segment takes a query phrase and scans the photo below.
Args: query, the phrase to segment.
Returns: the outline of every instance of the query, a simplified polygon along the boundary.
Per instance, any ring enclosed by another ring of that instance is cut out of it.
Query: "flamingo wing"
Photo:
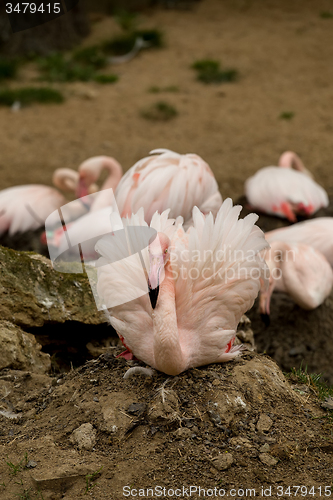
[[[290,169],[271,166],[259,170],[256,174],[248,179],[245,184],[245,192],[248,200],[251,205],[264,212],[282,217],[286,217],[291,220],[295,220],[293,213],[293,206],[302,207],[308,215],[316,212],[319,208],[328,206],[329,202],[327,192],[308,176],[298,171]]]
[[[300,222],[287,227],[270,231],[265,234],[266,240],[270,243],[279,240],[289,244],[296,243],[302,243],[310,246],[321,252],[325,256],[329,263],[333,266],[333,217],[322,217]]]
[[[218,190],[218,186],[210,167],[198,156],[193,154],[181,155],[168,150],[154,150],[152,155],[136,163],[123,177],[116,190],[116,197],[120,212],[124,216],[136,212],[141,207],[145,207],[145,218],[149,222],[155,211],[162,212],[170,207],[170,217],[183,216],[185,222],[191,219],[192,209],[195,205],[205,212],[212,211],[215,216],[223,200]]]
[[[30,230],[35,230],[44,225],[46,218],[66,202],[65,198],[55,189],[47,186],[39,185],[29,185],[25,186],[19,186],[6,189],[0,192],[0,235],[7,231],[12,235],[18,232],[24,232]]]
[[[290,249],[294,253],[293,260],[294,269],[292,274],[285,273],[284,280],[284,284],[287,291],[293,298],[296,303],[301,307],[305,309],[313,309],[317,307],[324,301],[331,291],[333,283],[333,272],[331,267],[324,255],[310,246],[299,243],[290,245]]]
[[[138,227],[138,232],[133,231],[127,232],[126,244],[123,239],[118,238],[116,233],[105,236],[98,241],[95,247],[101,258],[97,264],[98,278],[97,292],[108,310],[107,316],[110,322],[126,345],[140,359],[154,359],[153,346],[153,328],[152,309],[148,293],[148,276],[147,272],[149,268],[148,241],[142,239],[141,227],[149,227],[145,220],[143,207],[137,213],[126,219],[122,220],[125,228]],[[161,214],[154,214],[150,226],[157,232],[163,232],[171,237],[177,228],[182,222],[181,217],[176,220],[168,218],[169,209]],[[141,254],[142,260],[135,249],[142,248]],[[116,263],[110,266],[110,262]]]
[[[254,224],[258,217],[255,213],[248,215],[245,219],[239,220],[240,206],[233,207],[231,200],[227,198],[218,212],[215,223],[211,214],[205,218],[196,207],[193,211],[194,227],[190,228],[186,234],[188,238],[187,248],[182,242],[178,243],[176,236],[172,269],[175,274],[176,306],[181,347],[188,360],[188,366],[196,366],[211,362],[224,361],[237,355],[238,349],[231,349],[237,326],[241,317],[253,304],[257,296],[267,268],[264,260],[260,257],[259,252],[268,246],[260,229]]]

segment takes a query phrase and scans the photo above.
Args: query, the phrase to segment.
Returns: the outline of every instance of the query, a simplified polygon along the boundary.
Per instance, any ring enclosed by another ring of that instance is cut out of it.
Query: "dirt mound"
[[[39,498],[38,489],[45,500],[57,499],[76,500],[89,491],[91,499],[119,499],[128,490],[160,487],[169,490],[194,485],[207,489],[216,487],[221,490],[255,488],[258,496],[261,488],[285,489],[290,485],[305,485],[318,493],[318,488],[331,485],[333,443],[326,411],[320,407],[311,389],[306,386],[290,385],[274,362],[265,356],[247,354],[241,359],[221,365],[213,365],[188,371],[173,379],[157,372],[152,377],[140,375],[123,378],[131,362],[115,358],[118,348],[114,348],[113,353],[107,353],[58,379],[19,371],[4,370],[0,377],[0,386],[3,397],[1,414],[0,465],[2,499],[11,500],[28,491],[31,499]]]

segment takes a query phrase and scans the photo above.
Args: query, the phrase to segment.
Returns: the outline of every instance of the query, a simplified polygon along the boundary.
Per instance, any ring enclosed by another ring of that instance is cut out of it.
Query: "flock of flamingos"
[[[121,165],[113,158],[104,156],[94,157],[83,162],[77,170],[59,169],[54,172],[53,183],[60,190],[75,193],[77,200],[71,203],[71,231],[89,239],[90,227],[98,228],[97,234],[105,236],[90,241],[92,254],[113,261],[121,259],[122,244],[109,229],[109,221],[118,216],[111,209],[107,190],[111,187],[125,227],[150,227],[156,231],[141,254],[146,270],[143,285],[131,266],[102,266],[98,268],[97,292],[105,304],[113,304],[105,312],[126,348],[124,356],[128,359],[136,358],[169,375],[176,375],[189,368],[228,360],[240,354],[242,346],[233,346],[238,324],[243,314],[251,308],[259,293],[260,313],[270,315],[270,301],[273,289],[286,293],[303,309],[317,308],[330,293],[333,285],[333,217],[323,217],[297,222],[297,216],[308,217],[329,204],[327,193],[315,181],[298,156],[292,152],[282,153],[277,166],[262,168],[245,182],[245,193],[251,209],[289,220],[292,225],[264,233],[255,224],[259,216],[253,213],[239,220],[241,206],[233,206],[231,199],[222,200],[213,172],[205,161],[195,154],[181,154],[158,148],[138,162],[123,175]],[[0,236],[6,232],[11,235],[41,228],[49,216],[69,201],[56,189],[40,185],[10,187],[0,192]],[[45,232],[48,244],[60,250],[66,243],[66,233],[61,225]],[[128,296],[128,285],[146,287],[146,292],[133,299]],[[96,184],[103,170],[108,170],[108,176],[99,192]],[[136,232],[127,232],[127,238],[136,239]]]

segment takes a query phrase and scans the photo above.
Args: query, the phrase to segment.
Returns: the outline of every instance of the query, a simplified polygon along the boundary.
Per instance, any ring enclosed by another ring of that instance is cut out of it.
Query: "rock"
[[[36,464],[38,463],[32,460],[29,460],[25,467],[28,469],[31,469],[37,467],[38,464]]]
[[[210,418],[214,423],[217,427],[221,426],[228,426],[233,419],[236,414],[240,414],[245,412],[246,408],[246,404],[244,400],[240,395],[238,391],[232,390],[227,389],[223,387],[223,390],[216,390],[214,402],[209,403],[208,407],[209,407],[208,411]]]
[[[253,331],[251,327],[251,320],[244,314],[241,318],[237,328],[235,343],[235,345],[243,344],[248,351],[255,351],[256,349],[254,335]]]
[[[98,428],[104,432],[115,434],[119,431],[124,432],[127,430],[133,417],[126,413],[126,408],[129,408],[133,400],[133,396],[129,393],[119,391],[119,392],[110,393],[106,396],[102,396],[100,399],[102,418],[101,422],[97,424]]]
[[[0,370],[7,368],[30,371],[35,373],[39,373],[43,374],[49,371],[51,367],[50,355],[46,353],[41,353],[41,345],[36,342],[35,336],[22,330],[18,326],[14,325],[8,321],[0,321],[0,343],[1,347],[0,354]]]
[[[127,412],[130,414],[132,414],[136,416],[136,417],[140,417],[145,413],[146,409],[146,404],[144,403],[133,403],[128,407]]]
[[[85,423],[78,428],[74,430],[70,438],[71,443],[78,445],[79,449],[91,450],[94,446],[96,441],[96,431],[90,423]]]
[[[262,414],[261,414],[257,423],[257,430],[260,432],[268,432],[271,427],[273,423],[271,419],[268,415]]]
[[[0,246],[0,318],[11,322],[23,328],[39,327],[47,323],[63,323],[70,320],[90,324],[98,324],[105,323],[105,316],[97,309],[87,276],[83,274],[81,264],[77,264],[78,274],[61,273],[53,269],[50,260],[40,255],[26,252],[18,252]]]
[[[238,436],[230,439],[229,443],[233,446],[238,447],[250,448],[253,446],[251,442],[247,438],[239,436]]]
[[[331,410],[333,410],[333,399],[330,395],[329,397],[326,397],[324,401],[321,405],[324,408]]]
[[[212,461],[213,466],[219,471],[229,469],[232,464],[234,461],[234,459],[231,453],[226,453],[218,455],[216,458],[215,457]]]
[[[267,453],[270,449],[270,447],[268,443],[266,443],[259,448],[259,452],[263,453]]]
[[[81,465],[77,466],[71,464],[67,465],[57,466],[47,470],[36,471],[34,470],[31,475],[37,489],[40,490],[51,490],[57,492],[64,492],[68,489],[78,480],[90,473],[90,474],[96,471],[96,466],[83,466]]]
[[[154,425],[166,425],[181,419],[180,418],[179,407],[177,395],[174,390],[166,390],[162,385],[158,391],[157,390],[157,395],[152,402],[150,406],[148,414],[150,422]]]
[[[193,432],[192,430],[188,428],[183,427],[178,429],[174,432],[174,436],[178,439],[180,440],[192,438]]]
[[[260,455],[259,453],[259,458],[262,463],[269,466],[273,466],[277,464],[279,462],[276,459],[267,453],[261,453]]]

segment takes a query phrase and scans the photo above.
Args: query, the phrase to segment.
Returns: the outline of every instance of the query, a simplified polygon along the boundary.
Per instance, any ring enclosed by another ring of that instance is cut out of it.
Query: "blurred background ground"
[[[89,156],[104,154],[116,157],[126,170],[151,150],[160,147],[169,148],[181,153],[196,152],[208,162],[216,175],[222,195],[236,198],[242,194],[244,180],[259,168],[276,163],[281,152],[288,149],[296,151],[317,179],[329,192],[333,190],[333,178],[331,174],[333,118],[332,114],[333,94],[332,80],[333,72],[333,18],[329,16],[333,9],[330,0],[310,1],[201,0],[188,9],[166,9],[160,4],[141,11],[138,18],[140,28],[157,28],[164,33],[165,46],[161,49],[143,51],[127,64],[110,66],[110,71],[119,75],[119,80],[110,86],[91,82],[53,83],[53,87],[62,91],[67,100],[61,105],[33,105],[14,112],[9,108],[0,108],[1,149],[0,170],[1,189],[17,184],[34,183],[50,184],[53,170],[58,167],[76,167]],[[236,68],[239,76],[236,82],[207,85],[198,81],[191,66],[197,59],[212,59],[220,61],[223,68]],[[89,13],[92,22],[90,35],[83,40],[82,47],[89,46],[121,33],[121,29],[112,16]],[[151,104],[163,100],[176,108],[178,115],[170,121],[155,121],[144,118],[140,112]],[[21,67],[17,78],[9,87],[35,85],[37,74],[34,63]],[[174,87],[176,91],[148,92],[151,87]]]

